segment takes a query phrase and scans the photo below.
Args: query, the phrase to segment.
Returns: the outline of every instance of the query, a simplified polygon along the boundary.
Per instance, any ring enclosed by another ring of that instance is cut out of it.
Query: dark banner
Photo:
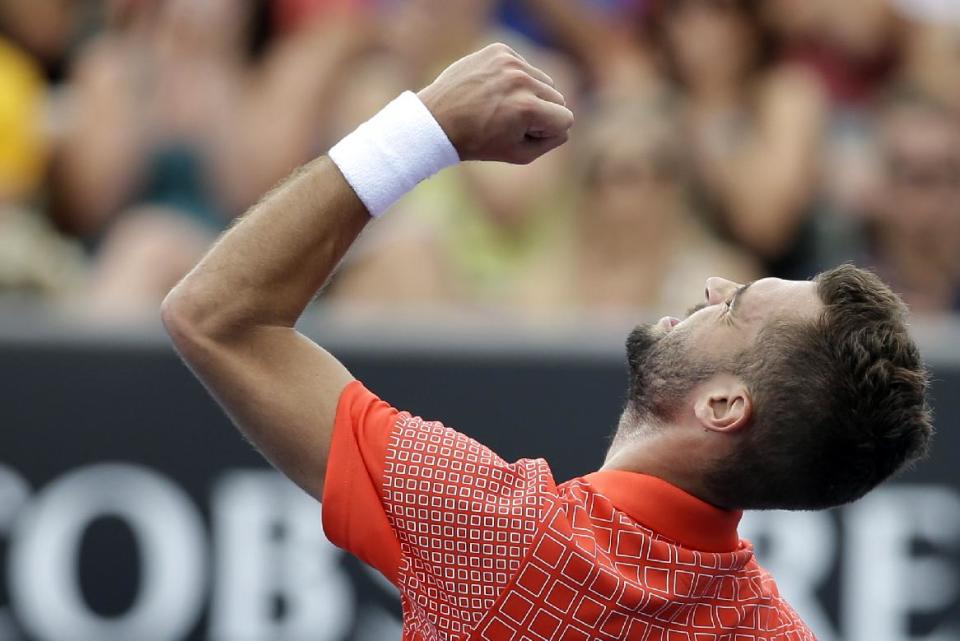
[[[166,346],[0,344],[0,641],[379,641],[400,638],[397,593],[380,577],[330,545],[322,534],[319,505],[265,466]],[[932,459],[850,507],[830,512],[748,514],[742,526],[784,592],[823,641],[900,641],[910,639],[960,639],[960,557],[960,481],[953,455],[960,447],[953,428],[960,416],[960,367],[937,367],[933,389],[939,434]],[[526,354],[402,350],[372,351],[355,348],[337,351],[353,372],[378,394],[400,408],[444,422],[488,444],[506,458],[545,457],[560,482],[598,467],[623,401],[624,372],[619,358]]]

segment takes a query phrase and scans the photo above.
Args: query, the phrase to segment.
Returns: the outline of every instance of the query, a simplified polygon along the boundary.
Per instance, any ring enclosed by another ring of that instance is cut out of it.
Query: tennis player
[[[603,467],[596,472],[558,484],[545,460],[505,461],[469,436],[394,408],[354,379],[338,360],[293,329],[295,322],[365,225],[421,180],[464,159],[527,163],[565,142],[574,119],[550,78],[503,44],[494,44],[456,62],[419,93],[404,93],[320,158],[300,169],[227,232],[163,303],[163,319],[181,355],[243,432],[273,464],[323,504],[322,519],[328,538],[383,573],[401,592],[405,640],[578,641],[605,639],[683,641],[812,640],[814,636],[783,598],[736,529],[743,509],[820,509],[853,501],[924,452],[932,431],[926,400],[927,376],[905,326],[905,307],[872,273],[846,266],[797,282],[766,278],[744,286],[715,277],[707,280],[702,304],[683,320],[671,318],[634,330],[627,341],[628,401]]]

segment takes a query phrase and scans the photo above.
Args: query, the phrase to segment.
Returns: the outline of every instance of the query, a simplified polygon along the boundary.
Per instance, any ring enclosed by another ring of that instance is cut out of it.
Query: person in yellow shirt
[[[47,142],[43,124],[44,120],[46,94],[45,82],[38,66],[31,58],[8,41],[0,38],[0,292],[19,291],[60,297],[76,290],[84,278],[85,262],[81,247],[60,236],[43,213],[29,206],[41,186],[47,168]]]
[[[38,187],[44,172],[46,156],[42,123],[43,119],[44,82],[39,70],[29,57],[7,41],[0,39],[0,203],[18,202],[27,197]]]

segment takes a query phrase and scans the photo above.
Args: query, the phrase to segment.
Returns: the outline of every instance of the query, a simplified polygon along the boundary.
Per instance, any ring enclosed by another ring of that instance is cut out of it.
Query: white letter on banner
[[[93,465],[65,474],[44,489],[14,527],[9,564],[11,603],[25,630],[41,641],[177,641],[186,635],[197,620],[203,605],[205,585],[205,543],[203,522],[189,497],[169,480],[144,467],[118,463]],[[130,609],[121,616],[104,618],[89,610],[80,591],[76,570],[82,535],[93,521],[104,516],[116,517],[130,527],[139,548],[142,565],[140,590]]]
[[[754,542],[757,546],[758,559],[774,578],[781,593],[822,641],[831,641],[837,637],[834,627],[815,593],[825,582],[836,560],[837,546],[836,528],[828,514],[821,512],[764,511],[746,513],[740,528],[741,536]]]
[[[19,513],[28,503],[31,491],[29,486],[19,473],[7,466],[0,464],[0,534],[7,538]],[[19,638],[11,613],[9,608],[3,607],[0,611],[0,641],[6,641]]]
[[[276,472],[264,470],[233,472],[218,483],[213,499],[212,509],[216,551],[214,596],[210,616],[211,624],[210,637],[215,641],[274,641],[310,639],[320,641],[343,638],[353,620],[353,599],[350,583],[336,565],[340,555],[322,533],[320,504]]]
[[[956,550],[960,541],[960,497],[948,487],[932,485],[891,485],[877,490],[844,510],[846,529],[845,561],[848,565],[844,575],[842,599],[842,614],[849,641],[901,641],[920,638],[930,641],[938,639],[957,639],[956,630],[940,630],[930,635],[916,636],[910,632],[910,614],[933,613],[952,604],[957,596],[957,578],[954,564],[932,555],[917,558],[912,551],[913,542],[924,541],[941,550]]]

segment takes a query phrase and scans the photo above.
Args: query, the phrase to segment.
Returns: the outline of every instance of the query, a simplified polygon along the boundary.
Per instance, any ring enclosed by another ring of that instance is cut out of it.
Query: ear
[[[752,415],[752,399],[746,385],[737,377],[723,375],[714,378],[700,386],[699,394],[694,405],[694,412],[699,422],[705,429],[718,432],[734,432],[745,428],[750,422]]]

